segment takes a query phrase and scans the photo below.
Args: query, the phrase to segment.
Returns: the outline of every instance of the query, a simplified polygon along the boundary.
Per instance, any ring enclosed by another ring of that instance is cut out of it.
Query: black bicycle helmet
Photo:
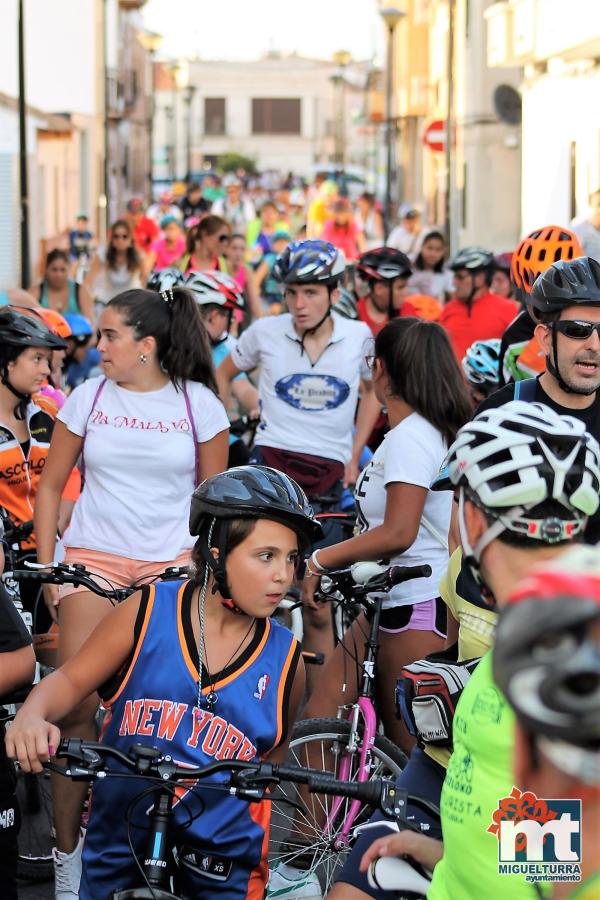
[[[205,523],[213,519],[254,518],[265,518],[280,522],[296,532],[304,545],[312,544],[321,535],[321,527],[314,514],[304,492],[295,481],[279,471],[265,466],[250,465],[233,468],[205,480],[195,491],[192,497],[190,516],[190,534],[199,535]]]
[[[473,273],[483,270],[490,270],[494,265],[494,256],[492,252],[477,246],[471,246],[458,251],[450,261],[448,266],[453,272],[462,269],[466,269]]]
[[[47,327],[41,318],[31,315],[20,313],[12,309],[0,310],[0,345],[25,348],[29,347],[44,348],[55,350],[67,348],[67,342],[61,338]]]
[[[556,765],[566,770],[570,760],[574,770],[572,774],[587,780],[586,774],[595,773],[595,782],[600,783],[600,644],[589,632],[600,620],[600,553],[594,547],[575,547],[550,564],[525,579],[509,599],[509,604],[501,615],[496,635],[493,659],[495,679],[528,732],[544,740],[543,749],[556,759]],[[572,754],[573,746],[587,752]],[[564,746],[571,745],[571,752]]]
[[[283,284],[305,284],[318,283],[333,287],[337,286],[345,270],[345,259],[343,253],[332,244],[322,240],[307,240],[291,242],[277,259],[272,270],[272,275],[275,280]]]
[[[384,246],[364,253],[360,256],[356,270],[368,281],[382,281],[393,280],[397,278],[409,278],[412,273],[411,263],[407,255],[400,251],[393,248]]]
[[[552,265],[536,278],[528,299],[530,312],[535,321],[542,321],[558,317],[563,309],[577,304],[600,306],[600,264],[593,258],[584,256],[570,260],[560,260]]]
[[[189,524],[190,534],[199,537],[202,556],[212,572],[219,592],[230,608],[234,608],[226,578],[225,562],[228,534],[228,524],[233,519],[266,519],[286,525],[297,534],[300,547],[305,548],[322,537],[322,529],[304,492],[296,482],[278,470],[263,466],[250,465],[232,468],[203,481],[192,495]],[[219,557],[216,561],[210,552],[210,547],[218,547]]]
[[[175,267],[169,267],[161,270],[151,272],[147,282],[147,289],[152,290],[159,293],[163,291],[171,290],[175,287],[183,285],[184,277],[181,271]]]

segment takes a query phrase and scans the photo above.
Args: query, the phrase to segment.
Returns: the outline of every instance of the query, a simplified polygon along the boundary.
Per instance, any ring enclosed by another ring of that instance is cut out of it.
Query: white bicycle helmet
[[[507,608],[502,612],[496,635],[493,661],[495,678],[528,733],[534,735],[539,748],[561,770],[587,783],[600,785],[600,641],[590,633],[600,620],[600,552],[597,548],[577,546],[525,578],[511,596]]]
[[[228,274],[213,270],[192,272],[185,280],[184,286],[193,293],[195,301],[201,306],[212,304],[224,307],[230,310],[244,307],[244,297],[237,284]]]
[[[482,386],[487,389],[497,386],[499,382],[500,348],[501,339],[477,340],[467,349],[466,354],[462,361],[462,368],[469,383],[474,386]]]
[[[475,572],[478,568],[481,553],[488,544],[506,530],[547,543],[554,543],[571,539],[583,531],[588,517],[597,511],[599,505],[600,475],[600,445],[586,430],[583,421],[570,416],[561,416],[543,404],[513,401],[500,407],[484,411],[460,429],[437,478],[431,486],[433,491],[461,487],[459,502],[459,524],[465,557]],[[462,510],[465,496],[494,520],[474,549],[468,543]],[[543,504],[543,512],[537,509]]]

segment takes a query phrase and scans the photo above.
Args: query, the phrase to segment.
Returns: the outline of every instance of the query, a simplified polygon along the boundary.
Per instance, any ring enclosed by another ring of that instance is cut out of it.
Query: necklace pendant
[[[215,705],[217,703],[218,697],[217,693],[212,689],[206,696],[206,700],[208,708],[212,709]]]

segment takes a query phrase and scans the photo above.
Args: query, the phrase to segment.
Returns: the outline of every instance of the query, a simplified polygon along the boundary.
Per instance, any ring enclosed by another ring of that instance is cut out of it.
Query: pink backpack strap
[[[85,478],[85,469],[84,450],[87,432],[87,427],[90,418],[95,408],[97,402],[107,382],[105,377],[100,383],[95,393],[89,413],[86,421],[81,450],[81,466],[80,466],[82,478]]]
[[[193,415],[188,392],[185,383],[183,385],[183,394],[186,406],[187,413],[191,428],[194,445],[194,455],[195,461],[194,482],[196,488],[199,484],[201,479],[199,477],[199,461],[198,438],[195,422]]]

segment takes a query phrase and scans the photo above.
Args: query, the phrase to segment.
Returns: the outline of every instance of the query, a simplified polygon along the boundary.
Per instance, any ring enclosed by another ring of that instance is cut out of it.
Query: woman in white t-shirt
[[[228,418],[217,396],[210,348],[197,306],[188,290],[176,288],[162,294],[140,289],[126,291],[113,298],[100,315],[98,347],[105,376],[90,380],[75,389],[60,411],[36,501],[35,518],[38,562],[48,564],[54,559],[59,501],[67,476],[81,455],[85,473],[85,486],[63,538],[67,563],[80,563],[118,587],[149,579],[171,565],[187,565],[194,540],[188,532],[189,500],[198,481],[226,469],[228,451]],[[84,589],[64,586],[59,595],[55,586],[47,586],[46,601],[53,617],[60,623],[59,664],[68,660],[111,609],[111,603]],[[59,777],[53,786],[57,850],[55,869],[56,881],[75,894],[80,843],[81,808],[87,787]],[[63,735],[93,739],[97,695],[92,696],[62,724]]]
[[[424,239],[421,248],[414,261],[412,274],[408,281],[407,290],[410,299],[410,295],[428,295],[438,300],[442,305],[446,303],[453,291],[453,272],[446,268],[447,247],[444,235],[438,231],[430,231]]]
[[[377,690],[386,734],[407,751],[412,743],[402,723],[395,718],[394,694],[396,679],[402,666],[443,647],[446,622],[444,603],[439,598],[438,584],[448,565],[447,538],[450,524],[452,497],[428,490],[458,429],[470,418],[470,406],[463,380],[445,331],[438,324],[409,317],[394,319],[381,330],[375,340],[374,355],[369,358],[377,400],[387,407],[390,430],[357,481],[355,492],[360,533],[349,540],[315,552],[307,562],[308,578],[367,559],[406,566],[430,564],[432,576],[399,584],[384,596],[380,627]],[[351,702],[358,692],[357,667],[348,664],[348,658],[362,657],[367,626],[363,615],[331,657],[320,680],[318,696],[312,696],[304,713],[305,717],[333,715],[339,704]]]

